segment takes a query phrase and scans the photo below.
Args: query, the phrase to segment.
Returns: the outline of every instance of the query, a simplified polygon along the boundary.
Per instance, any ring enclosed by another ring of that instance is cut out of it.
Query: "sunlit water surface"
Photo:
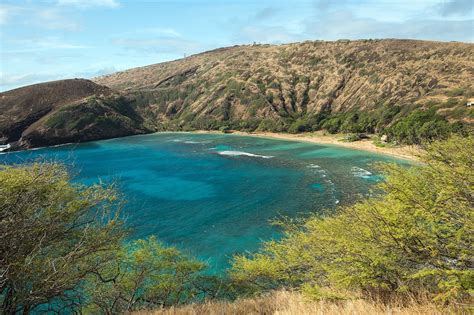
[[[380,155],[333,146],[231,135],[176,133],[156,134],[130,137],[5,154],[0,154],[0,163],[25,163],[38,158],[63,162],[72,165],[78,182],[89,184],[99,182],[116,182],[127,201],[123,212],[128,224],[134,228],[133,239],[154,235],[168,244],[176,246],[207,261],[212,272],[219,272],[226,268],[233,254],[256,250],[262,241],[278,236],[279,230],[270,224],[271,220],[282,216],[297,217],[352,202],[361,195],[367,194],[371,185],[380,180],[372,164],[379,161],[402,162]]]

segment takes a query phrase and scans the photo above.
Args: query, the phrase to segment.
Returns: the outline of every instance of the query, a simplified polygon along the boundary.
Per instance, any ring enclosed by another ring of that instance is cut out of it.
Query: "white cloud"
[[[82,8],[97,7],[102,7],[115,8],[120,6],[119,2],[116,0],[58,0],[58,4],[61,5],[71,5]]]
[[[20,53],[31,52],[45,51],[52,50],[68,50],[83,49],[92,48],[91,46],[75,44],[68,42],[64,40],[59,37],[43,37],[39,38],[13,39],[8,40],[7,42],[14,45],[16,49],[10,50],[5,50],[1,53],[4,55]]]
[[[0,25],[5,25],[7,23],[9,16],[9,12],[8,8],[4,6],[0,6]]]
[[[375,3],[355,5],[352,1],[344,0],[338,1],[320,0],[313,3],[312,11],[305,16],[291,20],[287,18],[284,23],[269,21],[262,23],[248,19],[247,23],[242,19],[235,19],[229,24],[234,33],[231,43],[242,43],[257,42],[278,44],[280,43],[319,39],[326,40],[349,39],[388,38],[474,42],[474,34],[473,29],[474,21],[473,17],[459,18],[448,18],[438,15],[440,9],[428,3],[417,4],[416,8],[410,8],[408,0],[401,0],[395,5],[391,2],[383,1]],[[469,12],[469,1],[472,7],[473,0],[452,0],[446,2],[445,10],[453,15],[463,9]],[[390,7],[391,13],[384,11],[383,7]],[[419,14],[419,12],[430,12],[430,14]]]
[[[61,79],[66,77],[59,74],[41,73],[31,73],[18,75],[14,74],[8,74],[2,73],[0,77],[0,91],[4,91],[13,89],[22,86],[43,82]]]
[[[23,86],[49,81],[66,79],[77,78],[91,78],[112,73],[119,70],[114,66],[95,65],[80,72],[63,72],[59,73],[43,72],[35,72],[17,75],[19,74],[6,73],[0,72],[0,92],[9,90]]]
[[[470,42],[474,41],[472,30],[473,20],[418,19],[410,19],[402,21],[388,21],[371,18],[360,17],[349,11],[341,11],[332,12],[306,20],[307,34],[318,39],[325,39],[334,40],[343,38],[352,39],[381,38],[398,38],[413,39],[436,40],[450,40]]]
[[[49,9],[36,10],[33,14],[35,18],[31,23],[47,29],[58,30],[76,31],[81,28],[79,24],[69,17],[67,16],[61,11],[56,8],[47,8]]]
[[[0,25],[30,25],[36,28],[38,27],[51,30],[59,30],[76,31],[80,29],[80,25],[70,16],[66,15],[59,7],[28,6],[0,5]]]
[[[167,37],[167,38],[171,37],[175,38],[182,37],[182,35],[174,29],[172,28],[153,27],[151,28],[147,28],[139,29],[131,33],[138,34],[149,34],[162,37]]]
[[[474,2],[471,0],[443,0],[439,5],[439,13],[443,16],[450,16],[457,15],[459,16],[472,15],[472,14],[474,10]]]
[[[282,26],[243,26],[237,33],[234,37],[234,41],[238,43],[242,43],[257,42],[264,43],[279,44],[301,40],[301,34],[295,33],[291,31],[287,28]]]
[[[204,48],[201,43],[186,38],[173,28],[161,27],[153,27],[149,28],[143,28],[119,34],[112,40],[112,44],[122,48],[135,51],[146,54],[171,54],[180,56],[184,54],[191,54],[202,51]]]

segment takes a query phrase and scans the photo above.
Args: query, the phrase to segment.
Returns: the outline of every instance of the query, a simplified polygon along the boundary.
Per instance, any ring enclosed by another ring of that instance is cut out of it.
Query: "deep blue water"
[[[384,156],[332,146],[232,135],[173,133],[164,133],[130,137],[5,154],[0,154],[0,163],[23,163],[37,159],[53,160],[70,164],[77,175],[76,181],[86,184],[98,182],[116,182],[128,201],[123,212],[129,225],[133,226],[135,238],[154,235],[168,244],[176,246],[209,262],[212,270],[218,272],[225,268],[233,254],[257,249],[261,241],[278,236],[278,230],[268,222],[280,216],[302,216],[311,211],[316,212],[325,209],[334,209],[338,205],[354,201],[360,194],[367,194],[370,186],[382,179],[373,169],[372,163],[378,161],[402,162]]]

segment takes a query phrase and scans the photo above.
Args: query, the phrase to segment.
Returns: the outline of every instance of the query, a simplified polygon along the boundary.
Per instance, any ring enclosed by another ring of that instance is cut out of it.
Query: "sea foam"
[[[269,156],[254,154],[242,151],[221,151],[216,153],[227,156],[242,156],[255,157],[267,159],[273,158],[275,156]]]
[[[186,144],[205,144],[210,142],[208,141],[198,141],[188,140],[183,142]]]
[[[366,178],[366,179],[371,177],[372,175],[372,173],[362,168],[358,167],[352,167],[351,170],[352,173],[355,177]]]

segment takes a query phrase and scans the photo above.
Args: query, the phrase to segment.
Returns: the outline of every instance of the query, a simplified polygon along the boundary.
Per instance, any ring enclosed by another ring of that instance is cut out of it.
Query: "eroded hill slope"
[[[161,128],[164,122],[174,122],[164,126],[171,129],[189,126],[195,128],[206,127],[201,118],[225,122],[235,128],[239,122],[255,120],[257,125],[265,118],[282,121],[287,124],[301,117],[315,115],[321,112],[334,113],[356,111],[371,111],[384,107],[400,106],[403,112],[407,112],[414,108],[435,107],[438,112],[453,120],[472,122],[474,113],[465,108],[465,101],[473,96],[474,60],[474,45],[462,43],[449,43],[403,40],[367,40],[363,41],[309,42],[275,46],[267,45],[239,46],[211,51],[179,60],[129,70],[96,79],[97,83],[132,93],[137,96],[137,103],[142,106],[151,128]]]

